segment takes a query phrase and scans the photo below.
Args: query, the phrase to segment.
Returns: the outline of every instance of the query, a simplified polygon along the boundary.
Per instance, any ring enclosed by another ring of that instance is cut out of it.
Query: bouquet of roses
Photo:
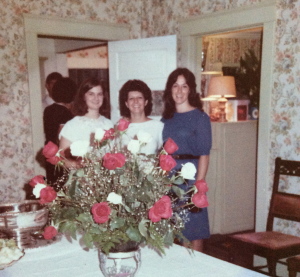
[[[136,137],[129,142],[127,146],[122,145],[122,139],[130,122],[124,120],[120,120],[115,131],[111,128],[103,129],[98,128],[93,136],[93,143],[86,141],[78,141],[73,143],[70,148],[73,156],[80,156],[80,164],[78,168],[69,169],[67,181],[61,190],[57,192],[46,182],[44,176],[36,176],[30,182],[35,196],[40,199],[40,203],[48,205],[51,218],[51,225],[45,228],[44,237],[51,238],[56,235],[58,231],[69,235],[76,239],[79,233],[85,245],[91,248],[96,246],[106,253],[113,251],[117,246],[132,242],[137,244],[144,243],[152,246],[159,251],[164,252],[164,247],[172,244],[175,237],[183,238],[181,231],[184,227],[185,220],[183,215],[186,211],[173,205],[172,200],[168,195],[169,191],[173,190],[178,198],[182,198],[186,193],[176,185],[184,183],[186,179],[193,179],[197,168],[191,163],[184,164],[180,172],[170,177],[170,171],[175,167],[176,162],[171,155],[179,148],[170,138],[165,144],[163,149],[156,155],[146,155],[141,152],[141,148],[151,140],[151,135],[145,132],[139,132]],[[43,148],[43,153],[47,160],[59,166],[63,166],[65,161],[64,153],[50,142]],[[208,206],[205,194],[207,190],[206,183],[198,181],[189,192],[192,192],[192,203],[199,207]]]

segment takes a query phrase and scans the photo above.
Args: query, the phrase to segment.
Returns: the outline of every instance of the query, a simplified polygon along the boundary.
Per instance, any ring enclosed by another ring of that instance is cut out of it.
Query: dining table
[[[25,254],[22,258],[11,266],[0,271],[0,277],[91,277],[104,276],[99,268],[98,249],[87,249],[81,246],[79,241],[62,236],[59,240],[51,244],[45,245],[40,247],[24,249]],[[253,277],[266,276],[259,273],[227,262],[199,252],[190,250],[174,243],[173,245],[165,249],[165,253],[161,254],[147,246],[141,246],[141,266],[135,277],[181,277],[185,276],[192,277],[197,276],[209,277],[214,276],[227,277]]]

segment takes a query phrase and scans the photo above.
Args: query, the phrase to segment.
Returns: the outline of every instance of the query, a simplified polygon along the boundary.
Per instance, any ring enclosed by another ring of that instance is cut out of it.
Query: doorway
[[[31,117],[32,127],[33,155],[35,157],[43,147],[44,139],[42,116],[43,108],[42,110],[41,84],[41,80],[38,53],[38,36],[66,37],[73,38],[110,41],[117,40],[124,40],[129,39],[129,26],[125,24],[108,24],[97,22],[92,22],[72,20],[67,20],[55,18],[50,18],[24,14],[27,55],[30,98]],[[35,158],[34,165],[35,174],[44,174],[44,169]]]
[[[267,186],[271,180],[269,175],[271,158],[269,153],[270,143],[270,133],[265,130],[270,130],[271,122],[271,94],[273,86],[272,77],[273,79],[273,64],[275,48],[276,9],[276,0],[267,0],[253,6],[237,8],[232,10],[213,13],[212,15],[206,15],[181,22],[180,26],[182,46],[182,51],[181,55],[184,66],[188,67],[200,77],[201,71],[201,56],[199,50],[202,46],[202,37],[206,35],[245,29],[256,27],[263,27],[262,50],[261,78],[260,95],[260,107],[261,107],[259,116],[257,164],[256,166],[257,170],[256,213],[255,219],[256,219],[255,229],[258,231],[265,230],[268,209],[269,195]]]

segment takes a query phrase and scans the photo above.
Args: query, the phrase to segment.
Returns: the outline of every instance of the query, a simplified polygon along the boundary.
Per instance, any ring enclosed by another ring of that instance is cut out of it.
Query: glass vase
[[[105,277],[134,277],[138,271],[140,267],[141,263],[140,247],[135,250],[126,252],[118,252],[110,253],[107,255],[99,250],[98,251],[99,262],[100,268],[102,272]]]

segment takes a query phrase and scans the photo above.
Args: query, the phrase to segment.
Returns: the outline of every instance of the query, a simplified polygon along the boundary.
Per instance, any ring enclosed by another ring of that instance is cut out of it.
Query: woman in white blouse
[[[59,147],[65,151],[65,155],[68,156],[68,151],[71,144],[72,143],[79,140],[91,140],[91,134],[94,133],[97,128],[108,130],[113,127],[113,123],[105,116],[109,116],[110,111],[108,97],[103,85],[98,79],[91,78],[84,81],[81,85],[74,101],[73,108],[74,118],[66,123],[59,134],[60,143]],[[69,163],[67,167],[76,166],[76,163]]]
[[[119,95],[119,103],[121,116],[126,119],[130,122],[129,126],[126,132],[127,136],[123,136],[122,139],[123,145],[127,145],[129,141],[135,137],[139,131],[143,131],[149,133],[151,136],[151,140],[145,145],[141,147],[141,152],[148,155],[151,154],[156,154],[158,150],[162,147],[163,143],[162,137],[163,123],[159,121],[152,119],[148,117],[151,113],[152,109],[152,96],[151,91],[147,84],[140,80],[129,80],[124,84],[120,90]]]

